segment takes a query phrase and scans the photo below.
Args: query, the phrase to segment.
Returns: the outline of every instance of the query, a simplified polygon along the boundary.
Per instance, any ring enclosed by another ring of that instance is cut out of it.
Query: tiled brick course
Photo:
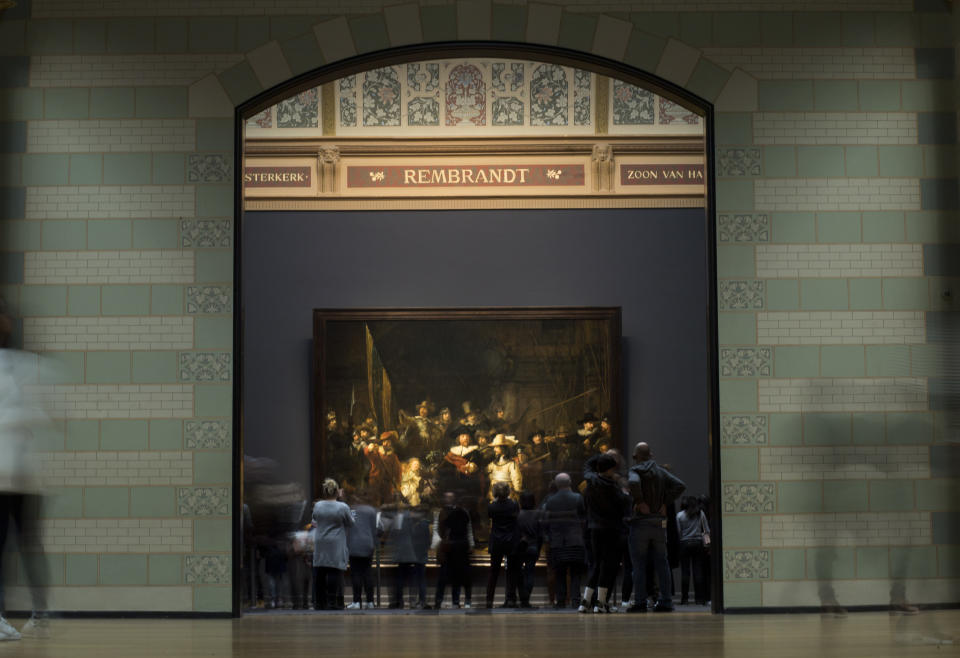
[[[922,244],[795,244],[791,245],[760,245],[756,247],[757,276],[761,278],[833,278],[899,276],[923,276],[923,257]]]
[[[161,385],[63,385],[41,386],[29,391],[49,412],[54,418],[78,419],[89,418],[183,418],[193,416],[193,385],[165,384]]]
[[[759,452],[760,480],[847,480],[928,478],[930,474],[929,449],[924,446],[809,446],[805,447],[760,447]]]
[[[118,284],[141,283],[191,283],[194,279],[194,252],[179,250],[113,250],[107,251],[79,251],[29,252],[24,257],[24,282],[28,284]]]
[[[908,512],[878,513],[865,512],[859,513],[789,514],[763,516],[761,522],[762,547],[863,546],[912,545],[929,545],[932,539],[930,514],[926,512]]]
[[[191,349],[194,342],[193,337],[194,325],[192,317],[82,317],[78,318],[24,318],[24,348],[33,351],[55,351],[114,350],[118,351]]]
[[[915,377],[892,377],[888,378],[856,378],[758,379],[758,407],[760,412],[786,412],[897,411],[924,411],[928,407],[927,379]]]
[[[770,211],[789,211],[820,210],[824,211],[865,210],[919,210],[921,206],[920,188],[918,179],[902,178],[818,178],[814,179],[759,179],[754,182],[755,207]]]
[[[828,312],[762,312],[757,315],[757,343],[769,345],[845,344],[858,345],[881,344],[921,344],[925,342],[925,330],[924,313],[915,311],[883,311],[861,312],[832,311]]]
[[[191,120],[167,119],[140,120],[136,119],[117,120],[47,120],[31,122],[27,138],[27,152],[79,153],[152,152],[187,152],[195,150],[196,134],[195,122]]]
[[[873,78],[894,79],[912,79],[916,77],[913,48],[705,48],[704,55],[729,69],[739,68],[759,79],[869,79]]]
[[[846,113],[800,112],[794,113],[763,112],[753,115],[753,126],[754,143],[760,145],[879,145],[916,144],[918,140],[917,116],[913,113],[891,112],[856,112]]]
[[[27,188],[25,210],[27,219],[136,218],[192,217],[195,213],[195,186],[159,186],[52,186]]]

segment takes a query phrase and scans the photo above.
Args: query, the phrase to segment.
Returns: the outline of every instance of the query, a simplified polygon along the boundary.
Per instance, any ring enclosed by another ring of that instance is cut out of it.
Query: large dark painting
[[[527,490],[541,500],[556,472],[567,471],[577,480],[585,459],[599,451],[622,448],[620,428],[620,308],[315,310],[314,314],[315,396],[314,493],[325,476],[335,478],[347,493],[377,505],[433,505],[445,491],[454,491],[464,502],[488,500],[493,482],[506,481],[514,495]]]

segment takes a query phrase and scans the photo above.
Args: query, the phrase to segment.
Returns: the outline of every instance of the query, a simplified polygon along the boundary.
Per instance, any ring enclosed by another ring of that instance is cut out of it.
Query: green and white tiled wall
[[[960,600],[959,461],[938,399],[943,317],[956,303],[943,295],[959,278],[954,20],[941,0],[853,2],[795,4],[779,12],[756,0],[662,3],[640,0],[503,3],[485,1],[321,3],[310,9],[297,0],[276,0],[269,10],[230,0],[197,3],[22,0],[0,17],[0,221],[3,294],[21,311],[24,346],[56,356],[62,365],[54,402],[61,416],[43,457],[56,491],[44,515],[56,605],[62,609],[230,610],[230,564],[233,107],[296,74],[357,54],[404,44],[487,39],[554,45],[604,56],[650,71],[716,104],[718,227],[725,604],[729,607],[817,605],[818,581],[828,575],[846,604],[886,604],[891,580],[906,579],[909,596],[929,602]]]

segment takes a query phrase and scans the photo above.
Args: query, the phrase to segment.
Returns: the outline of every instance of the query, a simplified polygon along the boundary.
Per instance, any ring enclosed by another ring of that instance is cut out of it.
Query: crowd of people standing
[[[591,612],[667,612],[674,609],[672,566],[681,566],[681,605],[688,604],[691,581],[696,604],[705,604],[709,598],[709,525],[702,500],[692,496],[680,499],[685,483],[655,461],[647,443],[638,443],[633,453],[634,465],[628,470],[621,455],[612,449],[592,456],[585,462],[579,486],[566,471],[556,474],[545,497],[538,501],[533,491],[515,491],[506,480],[494,483],[485,511],[489,565],[483,607],[531,608],[537,561],[546,550],[548,606]],[[368,609],[381,606],[375,596],[373,559],[378,549],[383,560],[393,565],[392,587],[385,606],[396,608],[441,609],[449,586],[453,608],[472,608],[471,558],[477,543],[470,509],[460,504],[454,491],[443,492],[439,509],[400,503],[377,509],[356,495],[342,502],[343,491],[334,480],[326,479],[311,515],[308,560],[312,569],[312,605],[318,609]],[[434,597],[428,600],[426,571],[432,552],[438,565]],[[349,570],[353,601],[344,601],[344,574]],[[622,605],[617,607],[613,590],[622,573]],[[503,599],[495,600],[504,563],[506,574]]]

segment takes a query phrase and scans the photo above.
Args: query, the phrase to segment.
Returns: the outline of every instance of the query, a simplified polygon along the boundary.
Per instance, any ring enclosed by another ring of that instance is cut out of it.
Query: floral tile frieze
[[[686,108],[665,98],[659,97],[659,112],[658,123],[662,125],[698,125],[702,118],[697,114]]]
[[[612,99],[613,109],[613,124],[618,125],[653,125],[655,120],[654,103],[655,96],[651,91],[614,79],[613,84],[613,95]]]
[[[765,306],[765,282],[761,280],[720,280],[719,285],[719,302],[720,310],[762,310]]]
[[[531,75],[530,90],[531,105],[530,110],[530,120],[532,126],[568,125],[568,109],[569,85],[565,69],[559,65],[549,64],[540,64],[534,68]]]
[[[733,347],[733,348],[720,348],[720,375],[724,377],[763,377],[772,375],[772,349],[767,347]]]
[[[365,72],[363,76],[364,80],[362,86],[362,107],[363,125],[380,127],[395,126],[401,126],[401,84],[398,69],[394,67],[385,67]]]
[[[751,147],[743,147],[739,148],[720,148],[717,152],[717,165],[718,175],[722,177],[736,177],[757,176],[761,175],[761,157],[759,148]]]
[[[202,183],[229,182],[232,178],[232,165],[228,156],[221,154],[189,154],[188,159],[188,171],[187,178],[189,183]]]
[[[721,415],[721,445],[767,445],[769,440],[768,425],[768,417],[764,415]]]
[[[185,583],[190,584],[229,584],[231,580],[231,564],[228,555],[186,555],[185,560]]]
[[[177,514],[183,516],[230,516],[231,496],[229,487],[182,487],[177,490]]]
[[[724,484],[722,497],[723,511],[727,513],[774,513],[776,509],[776,492],[774,483],[738,483],[736,484]]]
[[[181,246],[185,248],[219,248],[232,246],[232,238],[233,232],[232,221],[228,219],[184,219],[180,221],[181,239]]]
[[[187,449],[220,449],[229,447],[231,442],[231,425],[230,421],[210,420],[186,420],[184,426],[185,445]]]
[[[208,285],[186,286],[186,310],[188,314],[218,314],[231,313],[233,309],[233,288],[229,286]]]
[[[306,90],[277,104],[277,127],[282,128],[319,128],[319,87]]]
[[[356,127],[358,115],[357,108],[357,103],[355,95],[356,91],[356,74],[339,79],[339,122],[341,126],[348,127]]]
[[[718,218],[718,241],[723,242],[770,242],[770,220],[768,214],[720,214]]]
[[[756,580],[769,579],[771,575],[771,553],[767,550],[734,550],[724,552],[724,580],[730,581],[735,580]]]
[[[232,354],[228,352],[180,352],[179,357],[179,377],[181,382],[192,382],[205,383],[214,382],[221,383],[230,381],[232,373]]]

